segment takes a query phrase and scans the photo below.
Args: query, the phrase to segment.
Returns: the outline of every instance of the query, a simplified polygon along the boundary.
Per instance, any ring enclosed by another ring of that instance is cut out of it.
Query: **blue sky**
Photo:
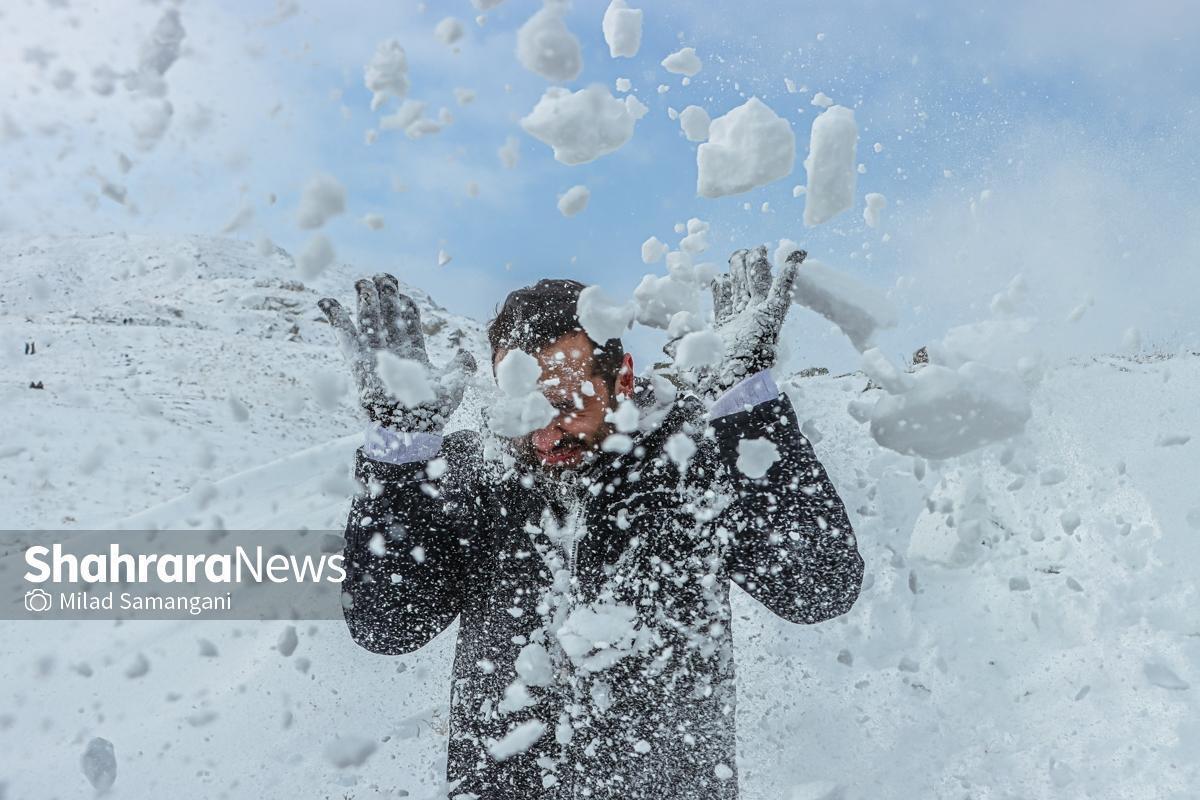
[[[340,257],[371,272],[388,268],[453,310],[485,319],[506,291],[545,276],[572,276],[626,295],[652,267],[640,263],[640,243],[652,235],[676,245],[675,224],[696,216],[711,223],[709,259],[722,264],[731,249],[786,237],[802,242],[814,256],[890,293],[902,323],[879,340],[897,358],[955,325],[988,317],[988,300],[1020,272],[1030,286],[1027,313],[1041,320],[1047,344],[1067,353],[1115,350],[1129,325],[1165,348],[1197,341],[1190,301],[1197,291],[1196,134],[1200,65],[1191,45],[1200,29],[1200,12],[1183,2],[989,3],[646,2],[642,49],[634,59],[610,59],[599,27],[606,1],[575,2],[567,23],[583,44],[584,68],[573,89],[626,76],[651,110],[624,148],[587,165],[566,167],[517,126],[548,85],[515,61],[515,29],[541,5],[534,0],[505,0],[479,27],[469,1],[416,2],[299,3],[296,15],[268,27],[275,3],[220,2],[180,4],[187,51],[167,75],[175,115],[169,133],[152,153],[130,150],[126,105],[46,88],[51,72],[14,57],[3,94],[27,136],[0,146],[10,190],[0,204],[0,230],[116,230],[215,233],[246,204],[255,207],[254,221],[233,235],[266,236],[295,252],[308,237],[293,218],[301,186],[315,172],[334,174],[347,188],[349,211],[325,227]],[[793,176],[740,196],[710,200],[695,197],[695,150],[666,112],[697,103],[716,117],[755,94],[792,123],[799,147]],[[98,63],[129,64],[162,7],[128,0],[77,3],[67,12],[30,0],[0,16],[5,35],[54,52],[82,76]],[[822,226],[806,230],[792,186],[805,183],[803,162],[816,90],[855,110],[860,130],[858,206]],[[368,147],[363,134],[375,125],[361,71],[379,42],[395,36],[406,46],[413,97],[452,110],[456,122],[435,136],[416,141],[385,131]],[[797,308],[786,332],[795,360],[849,369],[858,363],[852,347],[823,320]],[[87,204],[94,172],[123,180],[140,211],[135,215],[109,201]],[[658,62],[680,46],[695,46],[705,67],[686,88]],[[593,192],[586,212],[567,220],[555,209],[557,195],[577,183]],[[434,39],[433,28],[445,15],[463,19],[467,33],[454,51]],[[864,226],[861,197],[875,190],[890,200],[880,229]],[[508,135],[520,138],[520,166],[504,170],[496,153]],[[653,353],[655,335],[639,330],[630,344],[643,360]],[[111,165],[117,151],[129,153],[136,167],[122,178]],[[1092,310],[1078,323],[1065,324],[1066,314],[1090,298]],[[364,213],[381,213],[387,225],[376,233],[360,223]],[[453,88],[473,88],[478,100],[460,109]],[[52,134],[34,132],[46,119],[59,122]],[[784,77],[808,89],[789,95]],[[438,269],[439,248],[454,258]]]

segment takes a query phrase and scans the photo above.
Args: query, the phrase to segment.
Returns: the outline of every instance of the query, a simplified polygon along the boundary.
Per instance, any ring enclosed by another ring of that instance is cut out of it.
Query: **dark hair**
[[[579,321],[577,307],[580,293],[586,287],[581,282],[567,279],[542,279],[535,284],[510,292],[487,328],[493,364],[497,351],[519,349],[532,355],[564,336],[585,331]],[[588,338],[593,344],[593,374],[604,378],[612,389],[623,362],[624,348],[619,338],[612,338],[602,344]]]

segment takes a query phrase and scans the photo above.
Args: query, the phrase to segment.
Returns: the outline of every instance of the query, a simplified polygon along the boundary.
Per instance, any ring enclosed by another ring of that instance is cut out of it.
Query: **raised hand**
[[[317,303],[335,332],[342,352],[350,366],[359,392],[359,402],[371,420],[383,425],[410,432],[439,432],[460,403],[470,376],[476,369],[475,359],[466,351],[461,349],[449,365],[436,371],[440,377],[433,378],[420,321],[419,309],[411,298],[399,292],[397,278],[381,273],[372,279],[361,279],[356,282],[358,325],[354,323],[345,309],[333,298],[324,298]],[[408,407],[388,391],[379,373],[377,354],[384,350],[399,358],[416,362],[425,367],[435,399]]]
[[[730,272],[715,277],[712,287],[714,306],[714,330],[721,338],[724,348],[723,363],[681,376],[701,396],[714,397],[747,377],[773,366],[776,362],[778,338],[792,300],[793,287],[798,270],[808,253],[802,250],[794,250],[777,273],[773,275],[766,247],[761,245],[753,250],[738,250],[729,258]],[[674,342],[667,345],[668,354],[674,354]]]

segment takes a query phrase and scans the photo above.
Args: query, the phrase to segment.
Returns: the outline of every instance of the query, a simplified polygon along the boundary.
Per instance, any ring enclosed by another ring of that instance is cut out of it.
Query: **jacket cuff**
[[[743,380],[724,392],[709,409],[708,418],[712,420],[738,412],[748,410],[762,403],[776,399],[779,395],[779,390],[769,370],[763,370]]]
[[[365,440],[362,452],[368,459],[393,464],[404,464],[427,461],[435,457],[441,449],[443,438],[441,433],[417,432],[406,432],[374,423],[370,423],[365,433]]]

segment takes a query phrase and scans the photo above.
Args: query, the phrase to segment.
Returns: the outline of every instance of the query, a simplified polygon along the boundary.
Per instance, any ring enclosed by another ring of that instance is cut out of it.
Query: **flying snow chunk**
[[[886,208],[887,203],[885,195],[877,193],[868,193],[865,197],[866,205],[863,212],[864,219],[867,225],[873,228],[878,227],[882,211]]]
[[[517,32],[517,57],[522,66],[550,81],[563,82],[574,80],[582,71],[582,54],[579,40],[568,29],[564,19],[565,7],[557,4],[547,4],[526,21]]]
[[[691,47],[686,47],[669,55],[661,61],[661,65],[669,72],[692,77],[702,70],[702,62],[696,54],[695,49]]]
[[[657,239],[657,237],[651,236],[641,245],[641,257],[644,263],[649,264],[654,263],[660,260],[666,255],[669,250],[669,246]]]
[[[860,282],[847,274],[814,260],[806,260],[798,270],[793,291],[793,300],[798,304],[816,312],[838,326],[860,352],[869,348],[876,330],[893,327],[898,323],[896,313],[884,294],[872,286]],[[776,252],[777,263],[796,247],[786,240]]]
[[[637,636],[637,614],[631,606],[617,604],[598,603],[575,607],[563,622],[556,633],[556,637],[573,664],[594,673],[612,666],[631,652]]]
[[[400,101],[407,94],[409,83],[407,75],[408,66],[405,51],[397,39],[390,39],[379,44],[373,56],[364,69],[364,83],[366,88],[373,93],[371,109],[376,110],[390,97]]]
[[[379,230],[383,228],[385,224],[385,221],[383,216],[377,213],[367,213],[362,219],[363,223],[369,228],[373,230]]]
[[[605,40],[609,47],[611,58],[635,56],[640,48],[642,32],[643,13],[641,9],[630,9],[626,0],[612,0],[603,17],[602,28]]]
[[[697,190],[700,196],[712,198],[741,193],[787,176],[792,172],[795,158],[795,137],[789,124],[755,96],[712,122],[709,129],[709,140],[698,147],[697,158],[698,169]]]
[[[380,119],[379,127],[384,130],[404,130],[420,119],[426,106],[425,102],[408,99],[404,101],[395,112]]]
[[[618,92],[626,93],[630,91],[632,87],[632,83],[630,79],[626,78],[617,78],[615,82],[615,87]]]
[[[471,0],[474,7],[479,10],[484,11],[494,8],[500,5],[505,0]]]
[[[620,101],[611,95],[604,86],[594,85],[573,93],[563,87],[552,87],[547,90],[531,112],[520,121],[522,128],[532,136],[553,148],[555,159],[561,163],[572,165],[587,163],[618,149],[631,139],[636,121],[645,115],[647,107],[631,95]]]
[[[814,120],[811,130],[809,154],[804,163],[808,176],[804,221],[807,226],[814,226],[825,222],[847,209],[853,207],[857,174],[855,162],[858,133],[853,111],[843,106],[832,106]]]
[[[704,141],[708,139],[711,120],[706,110],[696,105],[689,105],[679,115],[680,125],[688,141]]]
[[[525,752],[539,740],[545,732],[547,725],[536,718],[519,723],[512,728],[505,736],[498,740],[489,740],[488,750],[493,759],[499,762],[521,753]]]
[[[460,20],[453,17],[446,17],[438,23],[434,30],[434,35],[439,41],[448,46],[452,45],[460,40],[464,34],[464,27]]]
[[[317,175],[310,179],[303,189],[298,212],[298,225],[304,229],[312,229],[322,227],[328,219],[345,211],[346,195],[344,187],[334,178],[328,175]]]
[[[585,185],[575,185],[559,196],[557,207],[564,217],[572,217],[581,212],[585,209],[590,198],[590,191]]]
[[[959,456],[993,442],[1002,441],[1020,433],[1032,414],[1028,390],[1016,372],[995,368],[976,361],[968,361],[956,369],[931,362],[910,376],[891,367],[880,369],[879,363],[888,363],[876,349],[864,353],[864,368],[875,383],[890,384],[870,408],[851,407],[851,411],[860,421],[869,422],[871,436],[882,446],[900,453],[931,459],[941,459]]]
[[[432,402],[437,398],[430,384],[428,372],[424,364],[414,360],[399,357],[389,351],[381,350],[376,353],[377,364],[380,378],[388,392],[406,407],[411,408]]]
[[[505,144],[499,148],[497,152],[503,166],[507,169],[515,169],[519,162],[519,140],[513,136],[508,136],[505,141]]]
[[[80,760],[81,770],[89,782],[99,793],[106,792],[115,782],[117,771],[117,767],[114,748],[112,742],[99,737],[90,740]]]
[[[503,394],[492,407],[489,419],[490,428],[501,436],[510,437],[522,436],[546,425],[556,417],[556,412],[542,393],[538,385],[541,374],[541,368],[536,358],[518,350],[511,350],[496,367],[497,384]]]
[[[827,109],[834,104],[832,99],[822,92],[818,91],[811,100],[811,105]]]
[[[763,477],[774,463],[779,459],[779,450],[773,442],[765,438],[743,439],[738,442],[738,457],[736,463],[737,468],[746,476],[753,479],[758,479]]]
[[[667,455],[678,467],[681,473],[686,470],[687,464],[696,451],[696,446],[692,438],[680,431],[668,438],[665,447]]]
[[[693,369],[701,367],[718,365],[724,356],[724,345],[719,335],[710,329],[687,333],[679,342],[674,362],[680,369]]]
[[[324,751],[325,758],[335,767],[339,769],[361,766],[375,751],[377,746],[375,741],[367,738],[352,735],[339,738],[326,744]]]
[[[585,288],[580,292],[577,304],[577,316],[582,327],[592,341],[602,344],[612,339],[619,339],[632,324],[636,310],[634,303],[618,303],[604,293],[599,286],[593,285]]]
[[[296,264],[302,276],[308,280],[316,277],[333,262],[335,256],[333,248],[328,238],[323,235],[319,234],[309,240],[296,258]]]

